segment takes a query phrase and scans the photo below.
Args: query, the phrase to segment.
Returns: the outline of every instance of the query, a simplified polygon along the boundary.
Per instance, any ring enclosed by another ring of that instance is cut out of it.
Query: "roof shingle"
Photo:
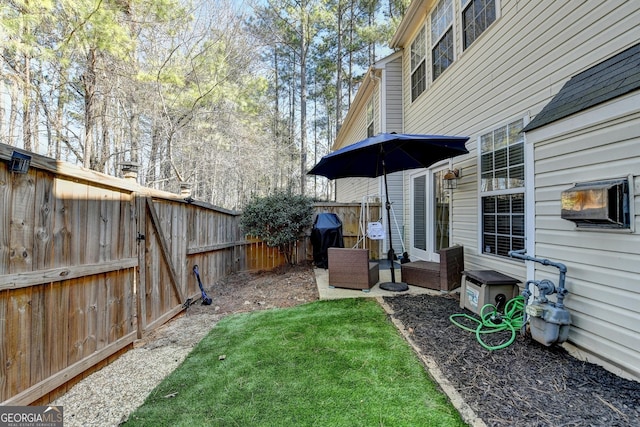
[[[522,131],[526,132],[538,128],[630,92],[640,89],[640,43],[572,77],[542,110]]]

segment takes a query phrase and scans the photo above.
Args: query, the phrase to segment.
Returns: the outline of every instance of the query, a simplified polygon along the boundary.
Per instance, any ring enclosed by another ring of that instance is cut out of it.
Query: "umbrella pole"
[[[395,272],[394,261],[395,255],[392,243],[391,217],[390,212],[391,208],[391,204],[389,199],[387,177],[386,168],[384,158],[382,161],[386,203],[385,204],[387,212],[387,220],[389,244],[389,250],[388,257],[390,262],[391,278],[391,282],[385,282],[380,284],[380,288],[385,290],[398,292],[402,291],[406,291],[409,289],[407,284],[402,282],[395,282]]]

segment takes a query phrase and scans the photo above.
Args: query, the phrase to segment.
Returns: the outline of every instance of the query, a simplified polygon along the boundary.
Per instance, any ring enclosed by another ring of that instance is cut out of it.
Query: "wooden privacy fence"
[[[177,195],[141,187],[133,181],[114,178],[33,154],[29,170],[23,174],[9,171],[9,162],[14,148],[0,144],[0,399],[3,404],[25,404],[47,401],[64,392],[68,385],[130,348],[135,339],[163,323],[182,310],[186,300],[198,298],[200,294],[192,270],[193,265],[198,264],[202,275],[209,282],[246,267],[245,242],[239,231],[239,214],[202,203],[187,203]]]
[[[139,186],[135,181],[115,178],[30,153],[32,165],[25,174],[9,171],[9,162],[14,148],[0,143],[0,401],[4,405],[43,404],[53,400],[86,375],[100,368],[132,347],[134,341],[182,311],[187,300],[199,298],[200,294],[192,269],[197,264],[206,286],[233,272],[274,268],[285,262],[278,251],[255,239],[244,240],[239,227],[239,213],[198,202],[187,202],[178,195]],[[343,221],[345,244],[352,245],[357,238],[359,205],[320,204],[315,207],[318,212],[336,211]],[[298,260],[311,259],[312,250],[308,236],[296,246]]]

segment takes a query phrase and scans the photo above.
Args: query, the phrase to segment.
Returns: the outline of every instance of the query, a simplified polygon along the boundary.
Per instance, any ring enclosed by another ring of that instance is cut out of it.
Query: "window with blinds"
[[[509,251],[524,249],[525,241],[525,192],[524,153],[523,120],[520,119],[480,136],[480,150],[481,204],[482,252],[507,257]]]

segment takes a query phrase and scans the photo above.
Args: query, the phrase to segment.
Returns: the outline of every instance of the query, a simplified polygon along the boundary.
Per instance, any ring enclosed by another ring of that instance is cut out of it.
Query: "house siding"
[[[410,93],[405,93],[405,133],[429,127],[429,132],[465,135],[469,136],[517,114],[529,113],[535,115],[561,87],[570,76],[595,64],[603,58],[632,45],[638,40],[638,28],[633,28],[638,21],[638,3],[621,1],[560,2],[547,0],[532,2],[502,1],[502,15],[462,54],[458,53],[455,62],[433,83],[430,76],[428,89],[411,104]],[[404,66],[408,71],[410,58],[408,50],[404,56]],[[408,72],[404,76],[405,87],[410,87],[410,76]],[[455,15],[459,29],[460,12],[457,8]],[[460,31],[456,31],[458,39]]]
[[[402,57],[399,56],[385,65],[385,69],[383,77],[383,92],[385,99],[385,104],[383,114],[385,121],[385,127],[380,131],[403,133],[402,96]],[[403,238],[405,219],[403,191],[404,187],[403,172],[388,174],[388,182],[390,201],[392,206],[391,229],[392,233],[393,247],[396,254],[401,255],[404,250],[409,250],[405,247]],[[382,249],[385,255],[388,251],[389,247],[386,238]],[[384,221],[385,227],[387,221],[385,211],[384,216]]]
[[[403,172],[397,172],[388,175],[387,179],[389,191],[389,197],[391,205],[391,228],[394,251],[396,255],[401,255],[404,250],[403,247],[404,218],[403,203]],[[384,254],[386,255],[389,249],[386,238],[382,249]],[[386,209],[383,209],[383,222],[386,228],[387,226],[387,222]]]
[[[379,65],[382,75],[373,79],[374,87],[368,96],[359,99],[357,114],[351,118],[351,124],[346,130],[339,148],[343,147],[361,140],[367,138],[366,106],[371,99],[374,103],[374,133],[385,132],[402,132],[402,55],[396,55]],[[362,202],[364,196],[374,196],[383,197],[383,186],[382,179],[358,178],[336,179],[336,202]],[[402,195],[403,185],[402,173],[388,175],[389,194],[396,218],[401,230],[404,222],[403,201]],[[392,235],[394,248],[397,254],[401,247],[401,236],[392,217]],[[380,250],[386,253],[389,248],[386,237]],[[383,224],[387,227],[386,212],[383,211]]]
[[[536,255],[566,264],[568,268],[566,286],[570,296],[564,301],[573,316],[569,339],[579,347],[594,351],[627,372],[640,378],[640,332],[637,325],[640,313],[640,217],[640,93],[636,92],[526,134],[528,139],[534,146],[536,162],[535,175],[536,232],[535,239]],[[634,208],[633,231],[577,230],[573,223],[560,218],[560,196],[562,191],[572,187],[575,183],[628,177],[632,176],[630,185],[634,187],[632,203]],[[557,272],[536,266],[536,279],[548,278],[557,281]]]
[[[461,169],[462,177],[452,198],[453,220],[452,241],[466,246],[465,261],[471,268],[492,268],[522,278],[526,275],[520,263],[506,264],[504,259],[478,255],[478,225],[477,138],[483,133],[517,118],[528,118],[540,111],[571,76],[594,65],[603,59],[636,43],[640,38],[640,3],[624,1],[558,2],[549,0],[533,2],[500,1],[500,16],[467,50],[461,53],[459,2],[455,2],[456,59],[434,83],[429,74],[427,90],[412,103],[408,91],[404,93],[405,133],[436,133],[471,136],[467,146],[470,154],[454,158],[454,167]],[[404,87],[410,87],[409,49],[404,50]],[[405,211],[409,208],[408,188],[405,192]]]
[[[382,114],[386,116],[384,121],[385,125],[381,130],[383,132],[395,132],[399,133],[403,132],[402,97],[403,93],[402,88],[402,57],[398,58],[386,65],[384,77],[385,97],[386,103]]]
[[[373,196],[375,195],[380,196],[379,181],[378,179],[370,178],[343,178],[336,180],[336,201],[346,203],[354,202],[361,203],[363,197],[369,195]]]
[[[362,105],[357,115],[353,120],[353,125],[349,127],[344,139],[345,142],[336,148],[341,148],[367,138],[367,104],[373,99],[374,117],[374,133],[379,131],[380,127],[380,96],[377,84],[371,95],[363,100]],[[378,180],[370,178],[346,178],[336,180],[336,202],[361,202],[364,196],[379,194],[379,189]]]
[[[434,83],[431,79],[429,54],[427,58],[427,89],[413,103],[407,89],[403,95],[405,132],[470,136],[467,146],[470,153],[453,159],[453,166],[462,172],[458,187],[452,194],[452,230],[451,243],[465,245],[465,269],[493,269],[525,281],[532,270],[519,261],[480,253],[480,243],[478,163],[478,137],[519,117],[527,121],[541,111],[570,77],[635,44],[640,40],[640,2],[619,0],[562,2],[549,0],[523,2],[503,0],[499,2],[500,13],[497,19],[466,51],[462,52],[460,2],[454,1],[455,60]],[[569,340],[640,378],[640,352],[637,322],[640,304],[638,236],[640,220],[636,214],[634,234],[575,232],[569,222],[560,219],[558,203],[560,191],[581,180],[591,181],[619,169],[617,175],[638,174],[640,140],[632,134],[639,128],[638,117],[632,116],[611,124],[602,123],[600,127],[586,126],[584,136],[570,135],[565,139],[533,146],[534,158],[526,158],[528,169],[535,168],[534,192],[525,194],[527,198],[535,197],[535,221],[527,227],[535,233],[535,255],[567,263],[569,270],[568,287],[571,293],[565,302],[575,317]],[[403,65],[403,88],[410,88],[410,40],[404,44]],[[557,283],[557,270],[535,266],[536,278],[548,277]],[[410,213],[410,181],[404,178],[405,212]],[[636,212],[640,212],[640,202],[637,195],[634,204]],[[640,193],[638,179],[635,179],[636,194]],[[422,25],[430,22],[428,12]],[[411,236],[405,231],[405,243]]]

